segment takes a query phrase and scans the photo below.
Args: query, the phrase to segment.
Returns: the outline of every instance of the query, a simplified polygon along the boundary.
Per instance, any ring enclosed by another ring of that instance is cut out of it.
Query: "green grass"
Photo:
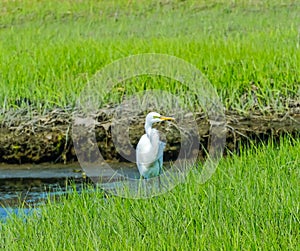
[[[299,100],[300,52],[300,3],[291,0],[283,2],[278,0],[262,1],[159,1],[140,1],[133,3],[124,0],[112,2],[96,1],[25,1],[0,1],[0,115],[11,109],[30,106],[42,113],[55,108],[73,107],[86,83],[98,70],[120,58],[139,53],[162,53],[177,56],[193,64],[205,74],[214,86],[226,108],[242,111],[252,110],[254,104],[251,95],[251,84],[257,86],[258,109],[263,110],[273,107],[280,111],[289,109],[285,100]],[[26,220],[13,216],[5,223],[0,223],[0,249],[13,250],[195,250],[299,250],[300,222],[299,158],[300,144],[299,139],[284,138],[277,144],[271,142],[256,148],[242,149],[239,157],[235,155],[222,159],[216,172],[206,184],[198,184],[198,173],[191,172],[186,183],[179,185],[169,193],[146,200],[136,200],[110,196],[103,200],[103,192],[74,194],[57,202],[52,202],[41,208],[41,214],[29,216]],[[142,76],[127,81],[122,89],[119,84],[105,99],[107,103],[120,103],[123,97],[142,90],[163,89],[183,99],[189,97],[197,110],[198,104],[178,82],[158,77]]]
[[[196,172],[191,172],[187,179],[186,183],[181,184],[171,191],[160,196],[149,199],[127,199],[111,196],[107,196],[105,200],[101,192],[96,193],[84,192],[80,194],[75,193],[60,202],[52,202],[41,208],[41,213],[37,216],[33,215],[24,220],[14,216],[5,223],[0,225],[1,230],[0,247],[6,250],[200,250],[299,250],[300,222],[299,158],[300,140],[283,139],[280,144],[269,143],[258,148],[253,148],[241,151],[241,156],[234,156],[221,161],[216,172],[206,184],[198,184],[199,177]]]
[[[250,94],[252,82],[257,86],[258,107],[262,110],[269,107],[274,107],[279,110],[287,109],[286,99],[299,99],[300,49],[299,25],[300,21],[300,4],[295,1],[265,1],[261,3],[257,1],[162,1],[162,5],[154,1],[142,1],[136,4],[129,1],[104,2],[88,1],[79,2],[70,0],[62,3],[58,1],[9,1],[1,3],[0,32],[0,99],[2,106],[2,112],[30,104],[41,112],[58,107],[73,107],[87,81],[99,70],[113,61],[133,54],[144,53],[162,53],[177,56],[195,65],[206,75],[218,92],[227,109],[249,110],[254,105]],[[118,103],[124,94],[129,95],[141,90],[153,88],[163,89],[183,97],[186,93],[179,83],[172,84],[172,81],[145,76],[144,78],[134,79],[127,83],[122,94],[115,90],[106,98],[106,102]],[[196,110],[198,103],[194,101]]]

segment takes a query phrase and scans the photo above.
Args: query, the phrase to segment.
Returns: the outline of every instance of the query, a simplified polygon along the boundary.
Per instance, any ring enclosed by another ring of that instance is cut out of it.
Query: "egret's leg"
[[[159,174],[158,179],[159,190],[161,190],[161,188],[162,188],[160,175]]]

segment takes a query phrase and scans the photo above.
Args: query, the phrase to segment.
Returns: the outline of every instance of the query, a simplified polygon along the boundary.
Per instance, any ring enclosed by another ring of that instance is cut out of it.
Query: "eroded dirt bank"
[[[71,112],[60,110],[55,110],[43,116],[28,115],[21,112],[12,118],[4,117],[0,131],[0,162],[7,163],[40,163],[44,162],[69,163],[77,160],[72,138],[73,120]],[[252,112],[247,115],[240,115],[234,112],[226,112],[226,149],[224,154],[237,151],[241,145],[251,143],[264,142],[270,138],[277,140],[283,135],[288,134],[296,136],[299,135],[300,127],[300,106],[292,107],[289,112],[279,114],[268,111],[268,116],[258,112]],[[114,112],[113,108],[99,111],[94,117],[97,122],[94,130],[90,131],[91,135],[95,135],[95,139],[104,159],[112,161],[126,161],[126,157],[134,158],[134,152],[131,146],[135,147],[139,139],[144,132],[144,121],[145,115],[128,118],[128,122],[129,126],[126,132],[120,131],[122,128],[115,127],[119,122],[113,120]],[[205,153],[208,148],[210,137],[209,133],[210,127],[210,123],[205,115],[201,113],[182,115],[181,126],[175,124],[163,123],[157,126],[162,132],[162,136],[168,142],[165,151],[165,160],[171,160],[176,158],[181,147],[182,139],[182,133],[187,135],[191,138],[199,136],[198,140],[199,146],[199,158],[205,157]],[[183,129],[186,117],[186,121],[196,121],[197,127],[188,127],[188,130]],[[84,134],[75,140],[79,142],[85,141],[84,146],[88,146],[89,137],[85,137]],[[118,151],[117,151],[114,142],[118,142]],[[121,155],[117,152],[121,151]]]

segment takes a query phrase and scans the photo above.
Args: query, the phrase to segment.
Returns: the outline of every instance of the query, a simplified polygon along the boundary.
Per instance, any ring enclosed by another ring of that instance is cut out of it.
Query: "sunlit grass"
[[[138,53],[162,53],[177,56],[193,64],[204,73],[216,89],[227,109],[249,110],[254,106],[262,110],[271,107],[281,110],[287,109],[286,99],[299,99],[300,93],[299,84],[300,64],[299,41],[300,6],[294,0],[284,4],[280,1],[160,1],[163,3],[140,1],[95,2],[91,1],[26,1],[1,1],[0,30],[0,113],[21,107],[36,109],[42,113],[54,108],[74,107],[76,102],[87,81],[99,70],[115,60]],[[245,250],[299,250],[299,197],[299,156],[300,140],[284,139],[279,143],[242,150],[240,156],[234,155],[221,161],[211,180],[204,184],[198,184],[198,173],[191,172],[186,182],[164,195],[145,200],[135,200],[105,195],[100,191],[93,193],[84,191],[80,194],[75,193],[57,202],[51,202],[35,215],[26,218],[12,217],[5,223],[0,223],[0,249],[11,250],[153,250],[198,250],[240,249]],[[185,101],[189,97],[195,109],[199,109],[197,102],[178,82],[159,77],[142,76],[117,85],[106,98],[106,103],[119,103],[123,98],[142,90],[163,89],[177,95]],[[251,95],[252,85],[256,86],[257,104]]]
[[[257,148],[253,147],[247,150],[242,150],[241,155],[221,160],[216,172],[208,182],[204,184],[198,183],[199,179],[197,172],[191,172],[185,183],[179,185],[174,189],[160,196],[148,199],[126,199],[110,195],[106,196],[100,191],[96,192],[87,191],[80,194],[75,193],[59,202],[52,202],[41,208],[37,215],[28,216],[25,220],[19,217],[13,217],[1,226],[0,246],[8,250],[32,249],[37,250],[49,249],[62,250],[93,250],[98,249],[121,250],[163,250],[167,249],[190,250],[217,250],[221,249],[230,250],[234,249],[243,250],[253,249],[274,250],[297,250],[299,246],[300,227],[299,211],[300,199],[299,180],[299,160],[300,140],[282,139],[281,144],[270,144]]]
[[[275,1],[267,1],[268,4],[248,3],[244,1],[239,4],[233,4],[217,1],[213,4],[206,1],[198,2],[172,2],[161,4],[150,3],[131,4],[127,1],[120,1],[114,4],[100,2],[86,1],[80,4],[67,1],[62,4],[56,4],[45,1],[30,3],[26,1],[22,4],[18,2],[2,3],[6,10],[1,18],[0,43],[0,99],[2,104],[2,111],[30,104],[41,111],[58,107],[73,107],[87,81],[99,70],[115,60],[135,54],[144,53],[162,53],[177,56],[198,67],[207,77],[215,87],[226,107],[241,110],[249,110],[255,104],[251,96],[251,83],[258,87],[257,94],[258,101],[255,105],[261,109],[272,107],[282,110],[287,108],[286,99],[299,99],[299,76],[300,68],[299,37],[299,5],[290,3],[284,5]],[[186,96],[186,91],[181,88],[180,83],[170,84],[169,80],[159,80],[145,76],[144,80],[130,81],[130,85],[126,85],[124,91],[128,96],[145,88],[141,82],[147,81],[150,87],[158,89],[162,88],[179,96]],[[106,99],[109,103],[118,103],[124,94],[114,90]]]

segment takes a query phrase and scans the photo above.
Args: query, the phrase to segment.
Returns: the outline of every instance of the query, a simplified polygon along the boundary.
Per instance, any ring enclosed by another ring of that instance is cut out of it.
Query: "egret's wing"
[[[160,157],[161,147],[163,153],[163,149],[161,144],[160,143],[159,138],[159,134],[157,130],[153,129],[149,138],[146,134],[142,136],[137,146],[136,152],[137,162],[145,165],[148,166],[152,165],[155,161],[157,161]]]
[[[142,136],[138,143],[136,150],[136,156],[137,166],[140,168],[147,168],[149,165],[149,163],[147,163],[146,158],[148,152],[151,151],[151,143],[146,134]]]

